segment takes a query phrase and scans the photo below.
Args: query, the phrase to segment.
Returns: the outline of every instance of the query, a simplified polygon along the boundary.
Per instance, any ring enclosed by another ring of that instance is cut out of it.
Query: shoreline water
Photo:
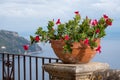
[[[119,50],[120,41],[119,43],[120,40],[101,40],[101,48],[102,46],[101,50],[102,52],[101,53],[97,53],[95,57],[94,57],[92,61],[97,62],[104,62],[108,63],[111,67],[111,68],[120,69],[120,62],[119,64],[120,57],[119,59],[120,53],[119,55],[120,49]],[[52,49],[50,44],[49,43],[45,44],[43,43],[41,43],[39,44],[42,49],[43,50],[38,53],[34,53],[29,55],[44,57],[48,57],[57,58],[57,56],[55,55],[53,50]]]
[[[120,43],[119,40],[102,40],[101,42],[102,50],[101,48],[102,52],[102,53],[99,54],[98,52],[95,57],[94,57],[92,61],[95,62],[99,62],[108,63],[109,64],[111,69],[120,69],[120,62],[119,64],[120,57],[119,59],[120,55],[119,53],[120,51],[119,47]],[[41,48],[42,46],[42,51],[39,53],[37,53],[29,54],[33,56],[47,57],[57,58],[52,49],[50,45],[50,44],[47,43],[47,44],[40,43]],[[2,71],[2,61],[0,61],[0,71]],[[2,77],[0,74],[0,79],[2,79]],[[42,64],[38,65],[41,66],[41,65]],[[22,62],[21,64],[23,64]],[[35,64],[34,62],[33,64]]]

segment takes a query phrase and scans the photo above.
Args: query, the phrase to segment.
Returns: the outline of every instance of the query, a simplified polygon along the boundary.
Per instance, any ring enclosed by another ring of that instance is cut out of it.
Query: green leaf
[[[30,35],[31,44],[33,44],[35,40],[34,41],[34,37]]]

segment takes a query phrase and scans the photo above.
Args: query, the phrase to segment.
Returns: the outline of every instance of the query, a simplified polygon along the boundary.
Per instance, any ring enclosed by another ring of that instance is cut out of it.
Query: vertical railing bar
[[[36,56],[36,80],[38,80],[38,58]]]
[[[57,64],[59,60],[57,58],[56,60]]]
[[[5,60],[4,62],[4,79],[7,75],[7,71],[5,67]],[[6,79],[7,79],[7,78],[6,77]]]
[[[51,58],[49,58],[49,63],[51,63]]]
[[[51,58],[49,58],[49,63],[51,63]],[[51,80],[51,75],[49,75],[49,80]]]
[[[26,60],[25,62],[26,58],[27,57],[23,56],[23,61],[24,73],[24,80],[26,80]]]
[[[30,71],[30,80],[32,80],[32,71],[31,60],[31,55],[29,58],[29,63],[30,69],[29,67]]]
[[[18,54],[18,80],[20,80],[20,56]]]
[[[10,79],[9,74],[9,60],[10,62],[9,58],[9,54],[7,54],[7,64],[6,62],[7,66],[6,64],[7,68],[7,80],[9,80]]]
[[[2,80],[4,80],[4,52],[2,55]]]
[[[35,61],[36,65],[35,63],[36,69],[36,80],[40,79],[39,78],[38,74],[39,76],[39,71],[38,73],[39,70],[38,69],[39,65],[38,60],[39,62],[38,58],[41,58],[42,60],[42,65],[46,64],[45,63],[45,60],[48,59],[50,64],[52,61],[52,60],[56,60],[54,61],[59,62],[59,59],[44,57],[38,57],[32,56],[26,55],[28,56],[25,55],[21,55],[7,54],[2,54],[2,79],[5,80],[6,79],[7,80],[11,79],[12,76],[13,80],[15,80],[16,76],[15,78],[15,72],[16,74],[15,69],[15,57],[18,56],[17,58],[18,58],[17,62],[18,60],[18,72],[17,76],[18,74],[18,79],[16,80],[22,80],[20,78],[22,77],[20,76],[21,74],[20,68],[21,70],[20,62],[21,64],[20,56],[24,57],[23,58],[22,61],[23,59],[23,77],[24,75],[23,80],[26,80],[27,79],[26,70],[26,65],[27,67],[26,61],[27,57],[29,57],[29,63],[31,63],[27,65],[29,65],[29,68],[30,72],[29,70],[30,74],[29,72],[30,78],[30,80],[32,80],[32,57],[36,58],[35,59]],[[43,68],[42,69],[42,80],[45,80],[45,72]],[[12,67],[11,69],[11,65],[12,63]],[[51,78],[51,76],[48,77]],[[11,58],[12,55],[12,60]]]
[[[13,80],[15,80],[15,67],[14,63],[15,63],[14,59],[14,55],[12,56],[13,58]]]
[[[10,75],[11,78],[15,79],[14,78],[14,69],[15,71],[14,66],[14,55],[12,55],[12,64],[11,62],[12,66],[11,64],[12,67]],[[12,73],[13,73],[13,77],[12,78]]]
[[[42,67],[42,80],[44,80],[44,69]],[[42,65],[44,65],[44,58],[42,58]]]
[[[13,67],[12,68],[10,74],[10,78],[11,76],[13,71]],[[13,66],[13,63],[12,65]]]

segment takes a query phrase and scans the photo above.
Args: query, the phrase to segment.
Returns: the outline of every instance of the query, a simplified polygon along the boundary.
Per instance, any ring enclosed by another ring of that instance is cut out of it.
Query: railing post
[[[27,57],[23,56],[23,62],[24,74],[24,80],[26,80],[26,58]]]
[[[5,68],[4,63],[4,52],[2,55],[2,80],[4,80],[4,73],[5,69],[3,68]]]
[[[20,56],[18,54],[18,80],[20,80]]]
[[[13,68],[12,66],[13,78],[13,80],[15,80],[15,69],[14,65],[15,67],[14,63],[15,65],[14,55],[12,55],[13,65],[12,63]]]
[[[22,80],[20,79],[27,80],[27,79],[31,80],[36,78],[36,80],[45,80],[46,77],[47,77],[47,79],[51,77],[51,76],[46,76],[44,69],[41,68],[42,72],[42,77],[39,77],[39,72],[40,74],[39,69],[39,65],[41,65],[41,66],[45,64],[46,63],[58,62],[58,59],[54,58],[44,57],[33,56],[29,55],[17,54],[4,53],[0,53],[2,55],[2,59],[0,63],[2,68],[1,71],[2,69],[2,74],[0,74],[2,76],[2,80]],[[43,61],[41,62],[43,63],[39,64],[39,60]],[[36,67],[34,70],[32,66],[35,66]],[[32,76],[35,75],[34,73],[33,75],[34,71],[36,74],[36,75],[37,76]],[[35,63],[35,65],[32,64]]]
[[[9,54],[7,54],[7,59],[6,63],[7,69],[7,75],[6,76],[7,80],[11,79],[10,78],[9,73]]]
[[[36,56],[36,80],[38,80],[38,58]]]
[[[42,69],[42,80],[44,80],[44,69]],[[42,65],[44,65],[44,58],[42,58]]]
[[[29,66],[30,72],[30,80],[32,80],[32,67],[31,63],[32,65],[31,60],[31,55],[29,58],[29,64],[30,68]]]

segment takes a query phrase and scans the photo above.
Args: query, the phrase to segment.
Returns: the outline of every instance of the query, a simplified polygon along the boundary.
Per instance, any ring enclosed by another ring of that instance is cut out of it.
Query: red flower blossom
[[[96,26],[98,23],[99,22],[95,19],[96,20],[91,21],[92,26]]]
[[[100,29],[97,29],[96,32],[96,34],[100,33]]]
[[[73,12],[77,15],[79,15],[79,11],[77,11]]]
[[[28,50],[29,49],[29,45],[23,45],[24,50]]]
[[[65,35],[64,38],[65,40],[69,40],[70,39],[69,35]]]
[[[39,36],[36,36],[35,39],[36,42],[39,42],[40,39]]]
[[[89,41],[87,37],[84,41],[84,44],[89,45]]]
[[[100,53],[101,53],[101,46],[99,45],[96,50],[97,51]]]
[[[108,19],[108,16],[105,14],[103,15],[104,19]]]
[[[61,24],[60,19],[58,19],[56,23],[57,25],[60,24]]]
[[[103,16],[106,22],[106,24],[111,26],[112,25],[112,21],[108,16],[104,14]]]
[[[106,19],[106,24],[111,26],[112,24],[112,23],[111,19],[107,18],[109,19]]]

